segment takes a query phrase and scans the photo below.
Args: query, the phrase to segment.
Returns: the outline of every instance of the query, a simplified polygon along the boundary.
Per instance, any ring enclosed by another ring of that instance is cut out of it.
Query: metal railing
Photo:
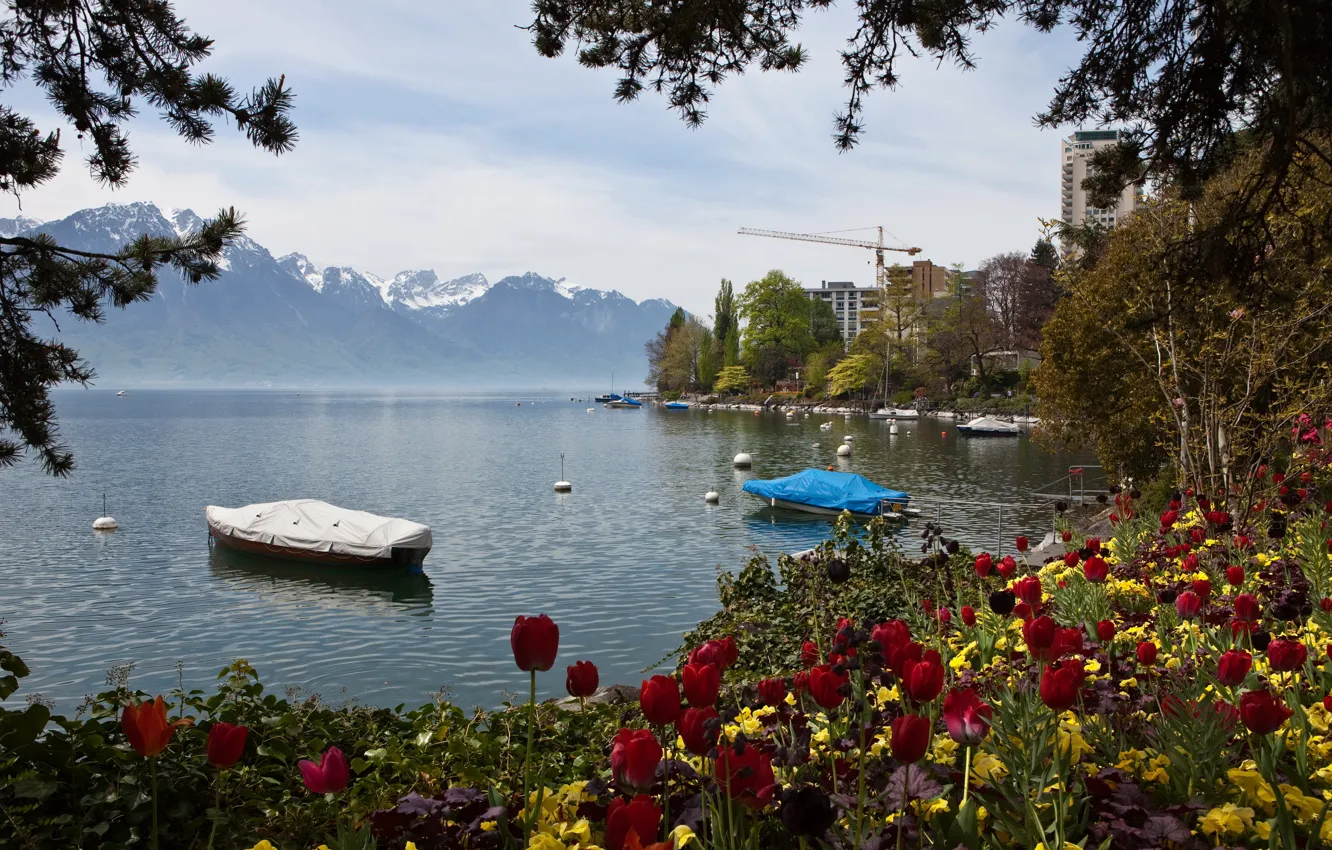
[[[1037,498],[1074,501],[1078,504],[1085,504],[1089,493],[1092,498],[1108,488],[1108,479],[1101,465],[1086,464],[1077,466],[1070,466],[1068,474],[1033,490],[1031,495]],[[1088,470],[1097,470],[1089,475]],[[1068,492],[1062,492],[1065,485]]]
[[[1014,550],[1016,536],[1025,533],[1033,538],[1032,545],[1037,546],[1045,535],[1057,532],[1057,513],[1052,502],[1023,503],[1017,502],[985,502],[929,496],[912,496],[910,506],[921,511],[920,518],[933,521],[946,529],[945,516],[966,512],[965,526],[979,539],[985,538],[974,516],[978,512],[993,516],[995,545],[991,553],[996,557],[1001,556],[1006,549]],[[1038,525],[1030,520],[1032,514],[1049,514],[1048,526],[1043,522]],[[1032,530],[1039,527],[1039,532]]]

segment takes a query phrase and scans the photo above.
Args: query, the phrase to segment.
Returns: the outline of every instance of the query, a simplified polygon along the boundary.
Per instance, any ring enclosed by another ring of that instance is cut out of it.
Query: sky
[[[528,271],[636,298],[665,298],[705,316],[722,277],[741,285],[777,267],[811,287],[826,279],[873,283],[872,251],[737,235],[739,227],[819,233],[883,225],[890,241],[922,248],[917,258],[972,267],[995,252],[1029,251],[1039,234],[1039,219],[1058,217],[1060,139],[1069,130],[1037,130],[1033,118],[1047,104],[1054,84],[1080,54],[1070,33],[1041,34],[1008,20],[973,41],[980,66],[969,72],[923,59],[902,65],[902,86],[870,96],[862,144],[848,154],[835,151],[832,118],[846,97],[838,51],[854,25],[853,3],[808,15],[799,37],[812,56],[799,74],[754,72],[729,79],[715,92],[704,127],[690,130],[658,95],[619,105],[611,96],[616,74],[582,68],[572,56],[544,60],[529,43],[529,0],[282,0],[179,0],[175,7],[194,30],[216,39],[215,53],[197,69],[226,75],[242,91],[283,73],[296,94],[297,147],[279,158],[252,147],[232,127],[220,126],[214,144],[194,147],[177,138],[148,108],[128,128],[140,167],[119,191],[99,186],[90,178],[72,127],[63,130],[66,166],[55,180],[21,196],[22,213],[49,221],[101,203],[153,202],[164,208],[188,207],[203,215],[233,205],[245,215],[251,236],[277,255],[299,251],[320,265],[346,265],[387,277],[405,269],[432,268],[443,279],[481,271],[491,280]],[[49,130],[60,122],[34,89],[21,83],[4,97]],[[11,196],[0,202],[0,217],[18,214],[18,203]]]

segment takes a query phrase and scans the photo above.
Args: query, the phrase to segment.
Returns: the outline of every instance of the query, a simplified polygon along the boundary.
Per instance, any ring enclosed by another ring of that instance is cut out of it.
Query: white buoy
[[[595,412],[595,408],[587,408],[586,411],[588,413],[593,413]]]
[[[554,483],[553,487],[555,492],[571,492],[572,484],[564,479],[564,452],[560,454],[561,465],[561,479]]]
[[[889,430],[890,435],[897,435],[899,431],[898,425],[895,420],[890,423]]]
[[[844,442],[851,443],[849,442],[854,442],[854,435],[844,435]]]
[[[118,522],[112,517],[107,514],[106,497],[104,493],[103,500],[103,515],[95,519],[92,525],[93,530],[106,531],[112,531],[118,529]]]
[[[733,460],[733,466],[737,468],[749,468],[752,464],[752,458],[750,454],[742,452],[736,455]]]
[[[713,503],[718,503],[720,498],[719,494],[715,491],[708,491],[704,496],[705,502],[712,504]]]
[[[837,448],[837,455],[840,457],[846,457],[850,456],[851,452],[851,447],[847,444],[843,444]]]
[[[819,448],[821,444],[817,443],[813,443],[812,446],[814,448]]]

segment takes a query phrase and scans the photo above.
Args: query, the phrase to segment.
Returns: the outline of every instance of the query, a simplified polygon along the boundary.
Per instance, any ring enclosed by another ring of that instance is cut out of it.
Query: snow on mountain
[[[306,282],[315,292],[321,292],[323,288],[323,272],[304,255],[299,253],[291,253],[280,257],[277,261],[280,266]]]
[[[484,274],[475,273],[447,281],[440,281],[435,271],[426,269],[399,272],[388,285],[385,299],[389,304],[415,310],[430,308],[462,306],[483,294],[491,287]]]
[[[0,237],[11,238],[25,231],[39,226],[43,223],[41,220],[20,215],[14,218],[0,218]]]
[[[202,228],[203,220],[190,209],[173,209],[167,217],[172,223],[178,236],[184,238]]]

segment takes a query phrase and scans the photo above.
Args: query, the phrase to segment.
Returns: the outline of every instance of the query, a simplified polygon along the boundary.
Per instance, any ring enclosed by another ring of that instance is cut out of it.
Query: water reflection
[[[363,607],[369,612],[377,609],[427,618],[432,613],[433,585],[427,575],[398,569],[380,569],[332,565],[321,566],[264,557],[237,551],[224,546],[210,546],[209,567],[213,576],[234,586],[258,593],[280,604],[332,604],[338,607]]]

